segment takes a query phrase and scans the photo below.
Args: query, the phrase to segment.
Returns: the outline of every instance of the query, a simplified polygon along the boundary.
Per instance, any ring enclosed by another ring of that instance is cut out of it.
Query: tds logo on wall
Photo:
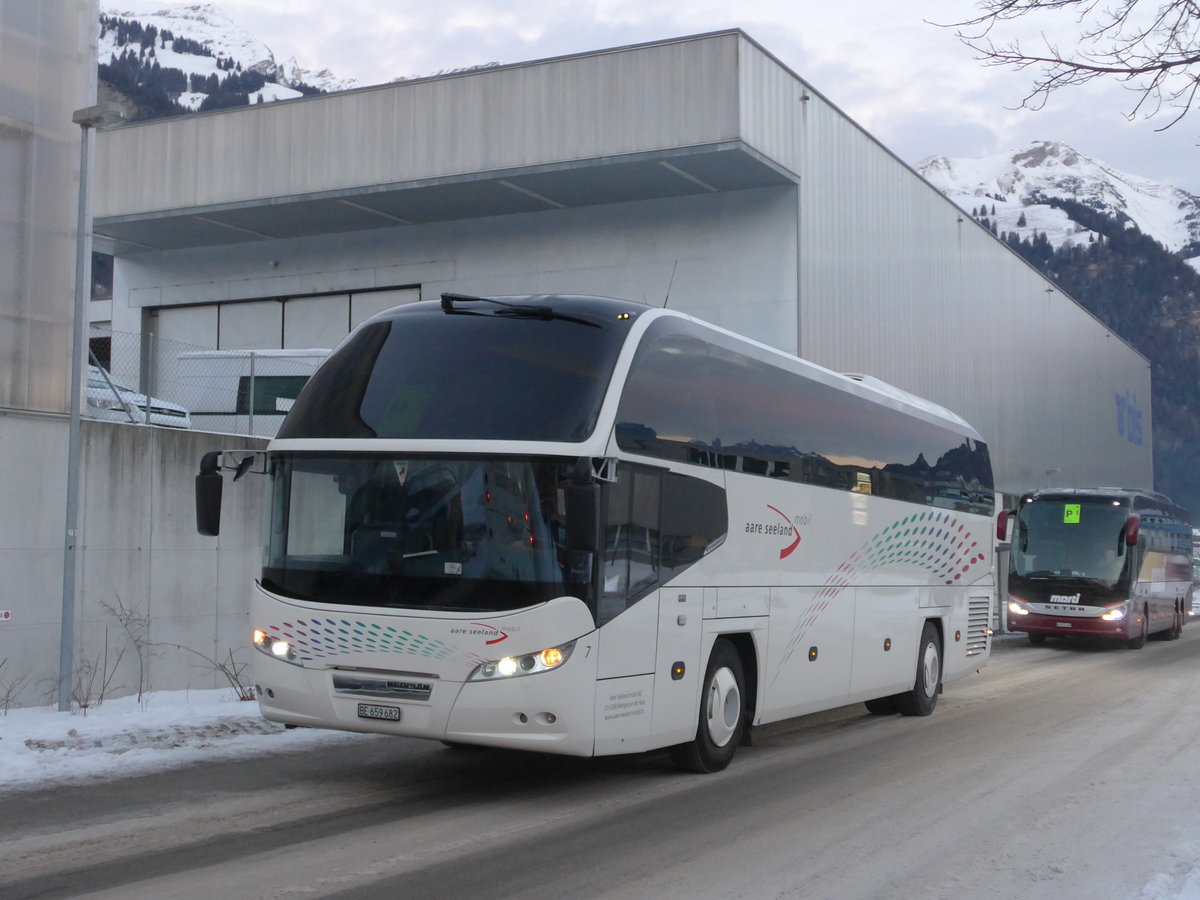
[[[1114,395],[1115,399],[1117,418],[1117,433],[1131,443],[1139,446],[1143,444],[1144,437],[1142,419],[1142,412],[1137,406],[1135,398],[1127,391],[1123,394],[1119,393]]]

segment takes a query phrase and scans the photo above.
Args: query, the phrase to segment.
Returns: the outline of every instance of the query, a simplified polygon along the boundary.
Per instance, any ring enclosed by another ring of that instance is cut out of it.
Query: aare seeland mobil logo
[[[748,521],[745,526],[745,533],[777,537],[789,542],[779,550],[779,558],[784,559],[791,555],[801,543],[802,538],[798,525],[808,525],[812,518],[808,513],[791,518],[775,506],[767,504],[767,509],[774,513],[779,519],[770,518],[766,521]]]
[[[466,626],[450,628],[450,635],[464,635],[481,636],[485,638],[484,644],[489,646],[502,642],[508,638],[508,633],[494,626],[484,623],[472,623]]]

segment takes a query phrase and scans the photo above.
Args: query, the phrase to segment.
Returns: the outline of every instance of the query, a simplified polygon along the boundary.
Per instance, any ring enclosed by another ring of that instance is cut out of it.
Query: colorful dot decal
[[[985,548],[972,535],[966,524],[950,511],[925,510],[894,522],[870,538],[834,570],[797,621],[776,671],[776,679],[796,647],[824,610],[847,588],[868,572],[891,567],[915,568],[927,572],[935,584],[952,585],[962,583],[974,569],[987,562]]]
[[[434,660],[458,659],[476,665],[483,662],[483,658],[433,637],[393,626],[355,620],[314,618],[268,626],[267,631],[290,642],[296,649],[299,659],[303,661],[315,661],[364,652],[399,654]]]

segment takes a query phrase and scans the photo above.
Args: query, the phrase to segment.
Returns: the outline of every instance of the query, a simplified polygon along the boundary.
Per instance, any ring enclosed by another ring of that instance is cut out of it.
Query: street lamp
[[[90,133],[92,129],[121,122],[127,118],[124,107],[112,101],[74,111],[72,121],[81,127],[80,173],[77,226],[70,407],[64,548],[64,561],[58,694],[58,711],[70,711],[74,665],[74,626],[76,599],[76,555],[78,531],[81,455],[80,441],[84,338],[91,278],[91,224],[89,178],[91,155]]]

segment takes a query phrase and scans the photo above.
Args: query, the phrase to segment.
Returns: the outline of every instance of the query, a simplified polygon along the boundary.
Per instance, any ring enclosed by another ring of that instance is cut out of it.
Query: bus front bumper
[[[1098,637],[1117,639],[1128,639],[1131,635],[1131,629],[1140,629],[1142,625],[1141,616],[1128,615],[1122,619],[1114,621],[1107,621],[1098,616],[1060,615],[1044,614],[1031,611],[1023,615],[1009,615],[1008,626],[1010,631],[1049,636],[1075,636]]]
[[[419,678],[402,673],[372,672],[352,673],[345,669],[307,668],[272,659],[256,661],[256,692],[264,719],[295,726],[412,737],[576,756],[589,756],[593,754],[595,673],[583,658],[572,658],[556,671],[499,680],[471,682]],[[379,684],[398,683],[428,692],[414,700],[380,696]]]

